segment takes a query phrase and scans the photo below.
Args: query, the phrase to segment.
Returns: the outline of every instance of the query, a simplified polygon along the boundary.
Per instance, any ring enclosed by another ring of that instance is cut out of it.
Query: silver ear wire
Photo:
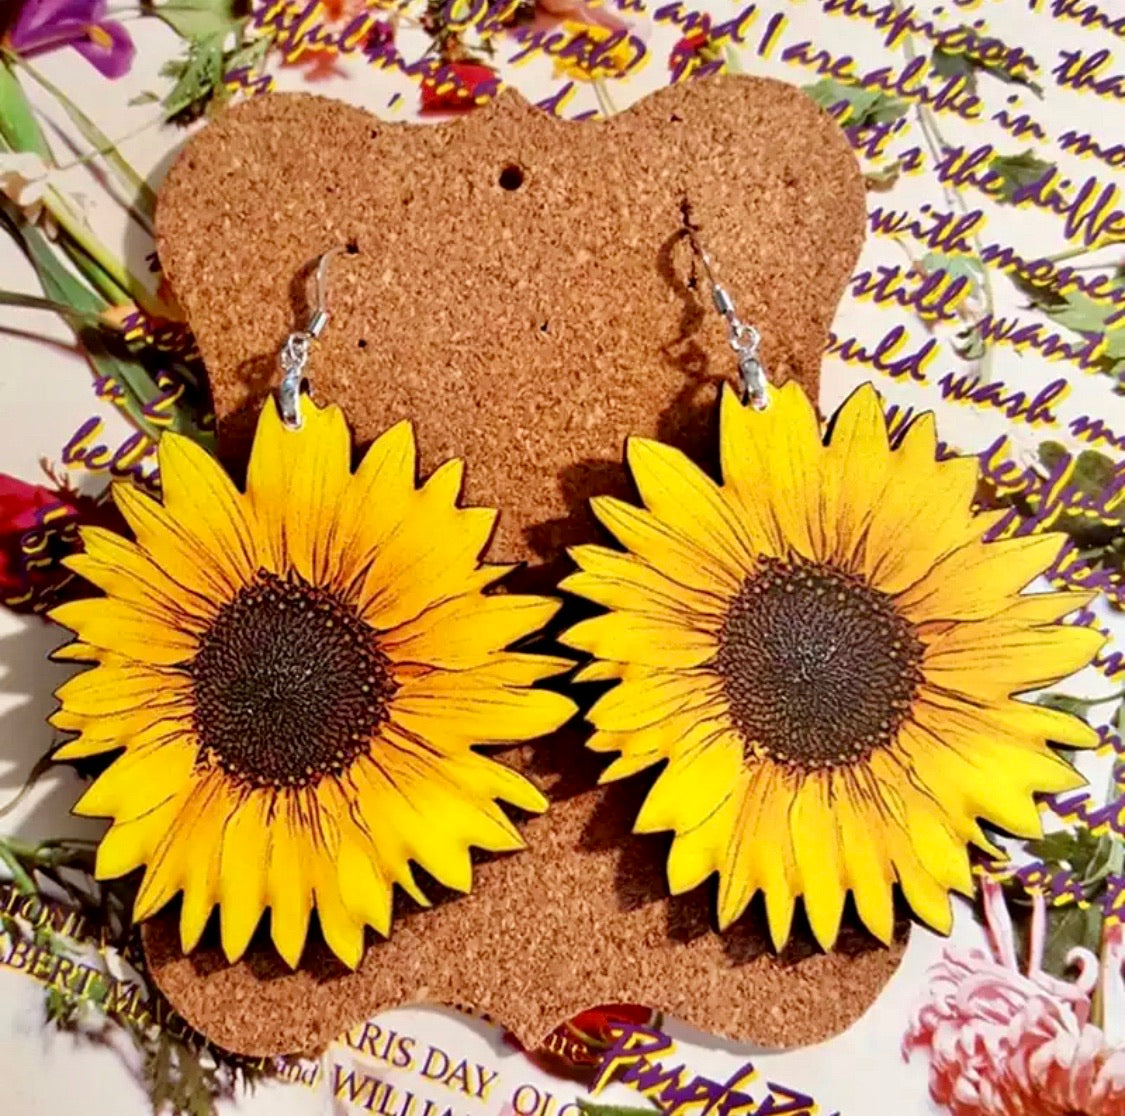
[[[758,329],[738,318],[732,298],[718,280],[710,256],[702,244],[694,228],[685,223],[685,231],[695,252],[701,261],[710,287],[715,308],[728,324],[728,341],[736,356],[742,402],[751,404],[758,410],[764,410],[769,401],[769,389],[764,367],[757,356],[761,338]]]
[[[279,361],[283,373],[277,396],[278,407],[283,423],[291,429],[298,429],[302,422],[300,404],[302,389],[308,386],[307,367],[312,342],[322,334],[329,320],[327,305],[327,273],[330,262],[342,249],[335,245],[318,258],[315,273],[315,299],[308,323],[304,329],[288,335],[279,353]]]

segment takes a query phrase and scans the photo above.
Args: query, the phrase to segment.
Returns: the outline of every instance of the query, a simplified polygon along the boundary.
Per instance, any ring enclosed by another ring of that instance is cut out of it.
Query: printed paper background
[[[949,445],[980,454],[994,495],[1012,504],[1012,533],[1062,527],[1073,541],[1050,576],[1060,587],[1099,587],[1103,594],[1079,619],[1112,634],[1096,664],[1059,688],[1102,734],[1103,747],[1080,761],[1091,788],[1043,804],[1048,840],[1012,849],[1015,880],[987,888],[991,939],[977,909],[961,901],[949,941],[915,926],[904,963],[871,1010],[845,1034],[816,1047],[780,1053],[734,1046],[665,1022],[667,1041],[648,1031],[617,1039],[682,1075],[645,1084],[637,1060],[605,1053],[587,1078],[634,1072],[593,1097],[596,1103],[670,1112],[1010,1113],[1125,1114],[1125,989],[1121,980],[1125,815],[1123,744],[1125,507],[1125,143],[1125,14],[1116,0],[965,0],[913,5],[835,0],[596,5],[575,0],[499,4],[462,0],[400,6],[351,0],[254,0],[248,22],[232,22],[226,0],[168,0],[159,16],[132,0],[61,0],[37,23],[18,17],[4,43],[9,74],[35,107],[53,159],[37,162],[0,109],[0,157],[0,195],[8,209],[82,239],[129,294],[151,303],[159,285],[138,177],[154,188],[206,102],[266,90],[315,90],[398,120],[464,111],[505,84],[567,118],[615,112],[670,81],[700,79],[723,68],[779,78],[806,88],[847,127],[869,181],[869,238],[838,314],[824,368],[821,408],[828,413],[859,383],[872,378],[899,419],[932,408]],[[444,1008],[397,1010],[358,1028],[316,1062],[253,1072],[252,1092],[235,1082],[230,1066],[164,1042],[128,965],[87,945],[59,975],[57,935],[25,936],[37,910],[10,886],[0,891],[8,932],[0,941],[0,1086],[5,1114],[141,1114],[174,1101],[194,1113],[379,1113],[383,1116],[576,1116],[584,1085],[547,1073],[510,1046],[498,1029]],[[43,458],[85,493],[97,493],[109,477],[152,470],[151,443],[135,435],[113,398],[158,428],[176,402],[168,390],[145,402],[97,380],[67,318],[17,297],[60,299],[9,235],[0,239],[0,473],[44,485]],[[53,741],[45,720],[68,666],[45,660],[63,635],[34,615],[0,609],[0,789],[6,802],[20,791]],[[56,838],[96,839],[100,826],[68,817],[81,782],[69,767],[47,770],[0,818],[0,848],[17,868]],[[98,1003],[67,1005],[58,990],[85,967],[107,973],[83,978]],[[1042,971],[1026,975],[1029,911],[1043,919]],[[1020,1056],[990,1057],[1001,1035]],[[1040,1107],[1016,1109],[1024,1088]]]

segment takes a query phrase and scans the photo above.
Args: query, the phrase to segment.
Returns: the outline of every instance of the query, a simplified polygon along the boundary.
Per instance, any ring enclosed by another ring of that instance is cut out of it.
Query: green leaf
[[[973,256],[961,254],[952,255],[943,253],[932,252],[924,256],[921,262],[927,272],[944,271],[949,277],[969,279],[975,283],[985,274],[985,269],[979,260]]]
[[[121,358],[110,353],[101,330],[76,328],[76,333],[97,372],[122,388],[121,406],[137,426],[155,441],[163,431],[146,416],[145,405],[157,402],[162,394],[145,367],[139,361]],[[37,228],[21,225],[8,218],[7,222],[35,269],[47,299],[70,306],[77,315],[97,315],[110,304],[69,271],[53,253],[45,236]],[[210,438],[200,430],[185,406],[175,411],[171,429],[187,434],[207,446]]]
[[[216,94],[216,88],[222,85],[223,75],[223,44],[225,36],[215,36],[211,38],[191,41],[186,59],[168,64],[161,70],[162,75],[176,79],[172,89],[162,102],[167,118],[193,119],[201,114],[207,104]]]
[[[902,99],[891,97],[879,90],[872,90],[853,85],[847,85],[828,78],[824,78],[814,84],[803,87],[804,91],[824,109],[833,112],[842,126],[861,128],[872,124],[892,122],[904,116],[908,110],[908,103]]]
[[[20,62],[29,76],[45,89],[61,107],[96,153],[103,156],[110,168],[124,187],[134,195],[133,204],[139,217],[146,223],[146,230],[151,232],[147,225],[152,219],[155,208],[155,193],[143,178],[120,153],[116,146],[102,130],[59,88],[28,63]]]
[[[985,269],[979,260],[973,256],[961,254],[952,255],[943,253],[931,252],[922,257],[921,264],[926,273],[943,272],[952,280],[961,279],[967,281],[967,292],[962,288],[963,297],[975,298],[981,294],[981,282],[985,274]],[[980,332],[974,331],[978,337]]]
[[[1041,693],[1036,699],[1036,703],[1045,707],[1074,715],[1085,719],[1088,711],[1094,703],[1066,694],[1055,692]]]
[[[1083,494],[1096,497],[1117,480],[1118,467],[1109,457],[1095,450],[1085,450],[1080,452],[1074,463],[1071,481]]]
[[[959,76],[964,77],[969,91],[975,93],[977,89],[976,78],[978,73],[984,73],[1006,83],[1022,85],[1030,89],[1038,96],[1042,96],[1042,88],[1027,74],[1020,72],[1000,61],[985,61],[967,52],[948,52],[936,47],[930,58],[930,69],[932,74],[947,78]],[[963,26],[957,30],[965,31],[967,40],[971,42],[975,32]]]
[[[576,1103],[583,1116],[654,1116],[659,1110],[654,1107],[642,1107],[605,1105],[578,1098]]]
[[[0,135],[7,147],[17,152],[28,152],[38,154],[47,162],[51,161],[50,151],[30,105],[8,59],[2,59],[0,63]]]
[[[864,175],[864,182],[867,189],[876,192],[883,192],[891,189],[901,176],[901,164],[896,160],[895,162],[869,170]]]
[[[1099,904],[1093,903],[1084,908],[1074,905],[1062,907],[1047,907],[1047,928],[1043,963],[1047,972],[1061,978],[1068,974],[1067,955],[1075,947],[1084,947],[1097,955],[1100,947],[1102,912]]]
[[[161,72],[164,76],[176,78],[175,85],[162,102],[167,119],[188,123],[208,111],[214,102],[223,103],[231,97],[225,82],[227,75],[242,70],[256,71],[261,68],[273,39],[272,35],[261,35],[249,40],[244,39],[240,30],[232,47],[224,50],[225,35],[191,41],[186,59],[167,64]]]
[[[1038,158],[1031,149],[1015,156],[995,154],[988,161],[989,169],[1000,176],[1003,181],[1003,186],[998,196],[1001,201],[1010,202],[1018,189],[1036,182],[1047,172],[1054,169],[1054,165]]]
[[[167,0],[158,4],[150,0],[145,5],[145,9],[165,22],[179,35],[186,40],[195,41],[213,38],[224,40],[238,25],[245,14],[244,5],[236,0]]]
[[[1084,876],[1089,866],[1100,851],[1100,839],[1096,837],[1085,827],[1075,830],[1062,830],[1026,843],[1027,850],[1035,857],[1050,865],[1057,866],[1063,865],[1069,867],[1080,876]]]
[[[130,99],[127,103],[130,107],[137,107],[160,102],[160,96],[156,92],[147,91],[139,94]]]

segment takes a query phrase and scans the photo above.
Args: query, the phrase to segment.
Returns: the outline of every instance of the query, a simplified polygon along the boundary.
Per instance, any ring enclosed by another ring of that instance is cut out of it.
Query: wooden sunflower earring
[[[571,553],[579,569],[561,587],[608,610],[571,628],[561,640],[592,657],[577,678],[617,683],[592,706],[590,749],[618,754],[601,776],[604,783],[665,762],[634,823],[636,833],[673,832],[666,873],[671,893],[687,892],[718,873],[718,928],[728,928],[761,890],[775,947],[787,942],[797,897],[821,946],[834,945],[849,890],[860,918],[885,943],[893,937],[895,884],[919,918],[943,933],[951,929],[950,891],[973,893],[968,845],[1001,856],[979,821],[1027,838],[1042,833],[1034,793],[1072,790],[1086,781],[1047,744],[1096,745],[1097,734],[1080,718],[1014,696],[1053,683],[1089,663],[1103,637],[1057,621],[1093,597],[1081,592],[1021,593],[1059,554],[1061,536],[984,541],[995,517],[972,512],[979,465],[974,457],[937,459],[934,415],[921,415],[892,446],[879,396],[869,382],[852,393],[826,428],[797,382],[768,389],[757,353],[758,333],[740,321],[693,229],[688,231],[737,355],[740,393],[724,388],[720,402],[720,484],[679,451],[646,438],[629,439],[625,457],[644,507],[607,497],[594,498],[593,511],[623,547],[578,546]]]
[[[548,805],[539,790],[515,771],[476,752],[475,744],[525,741],[557,729],[575,710],[568,698],[532,686],[574,664],[507,648],[538,631],[555,614],[557,602],[542,597],[484,592],[512,568],[480,564],[497,518],[493,509],[458,507],[464,466],[447,461],[419,487],[412,425],[403,421],[376,439],[353,473],[351,436],[339,406],[319,406],[302,393],[310,348],[328,321],[323,295],[329,254],[318,261],[316,308],[307,329],[289,336],[281,352],[283,378],[276,406],[267,401],[259,419],[243,492],[204,450],[187,438],[166,432],[158,445],[162,501],[120,482],[113,494],[135,540],[93,527],[83,530],[84,553],[68,563],[105,595],[60,606],[52,617],[78,636],[59,657],[97,664],[60,687],[53,725],[78,734],[54,754],[61,761],[118,753],[79,801],[74,812],[113,819],[97,852],[97,877],[116,878],[144,866],[133,917],[146,919],[182,892],[181,947],[192,951],[217,903],[222,947],[231,962],[243,954],[267,907],[275,948],[296,967],[314,909],[328,947],[350,967],[361,960],[365,926],[390,934],[394,885],[425,905],[411,862],[445,886],[467,892],[472,884],[470,849],[517,850],[524,842],[499,801],[536,813]]]

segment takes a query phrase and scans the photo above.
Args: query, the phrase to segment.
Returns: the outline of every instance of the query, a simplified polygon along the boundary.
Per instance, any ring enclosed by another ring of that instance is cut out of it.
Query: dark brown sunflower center
[[[833,567],[796,560],[765,559],[734,598],[721,632],[717,664],[734,721],[745,743],[745,755],[766,755],[776,762],[807,770],[853,763],[892,741],[909,710],[921,677],[922,646],[911,625],[896,612],[891,598]]]
[[[387,717],[387,703],[396,688],[374,633],[350,605],[292,573],[286,578],[260,570],[255,580],[218,612],[190,666],[194,685],[195,727],[203,752],[233,778],[257,786],[307,785],[345,769],[368,745],[375,728]]]

